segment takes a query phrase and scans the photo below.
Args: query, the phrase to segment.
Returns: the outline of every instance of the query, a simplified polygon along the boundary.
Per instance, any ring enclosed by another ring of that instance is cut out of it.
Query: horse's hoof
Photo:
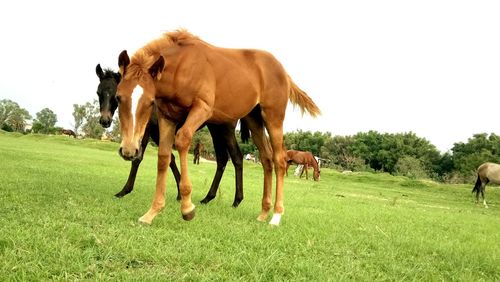
[[[281,219],[281,214],[274,213],[272,218],[270,222],[268,223],[272,226],[279,226]]]
[[[140,217],[142,218],[139,218],[138,223],[141,225],[145,226],[149,226],[151,225],[151,221],[146,220],[144,217]]]
[[[240,204],[242,201],[243,200],[235,200],[232,205],[234,208],[237,208]]]
[[[192,211],[186,214],[182,214],[182,218],[186,221],[191,221],[195,216],[195,209],[192,210]]]
[[[261,222],[265,222],[267,217],[267,216],[260,215],[257,217],[257,221]]]

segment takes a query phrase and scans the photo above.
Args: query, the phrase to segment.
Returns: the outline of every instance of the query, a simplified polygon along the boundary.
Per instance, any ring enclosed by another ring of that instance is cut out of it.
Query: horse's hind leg
[[[252,111],[250,115],[244,118],[246,123],[251,131],[252,140],[259,150],[260,160],[263,167],[264,175],[262,206],[262,210],[257,219],[259,221],[264,222],[267,218],[272,205],[272,173],[273,169],[272,154],[272,150],[268,140],[265,134],[265,130],[260,115],[260,108],[257,107]]]
[[[488,208],[488,206],[485,199],[485,186],[487,185],[481,185],[481,191],[480,189],[481,196],[483,200],[483,204],[485,208]]]
[[[273,153],[273,161],[276,177],[276,191],[274,209],[274,214],[269,224],[274,225],[279,225],[281,218],[284,213],[284,198],[283,193],[286,162],[286,155],[283,146],[283,125],[284,113],[269,111],[270,112],[263,111],[262,115],[266,125],[266,128],[269,134]]]

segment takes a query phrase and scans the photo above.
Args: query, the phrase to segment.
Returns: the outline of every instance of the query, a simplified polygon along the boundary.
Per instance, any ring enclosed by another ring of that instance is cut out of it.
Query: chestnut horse
[[[246,49],[229,49],[216,47],[203,41],[184,30],[168,33],[139,49],[130,60],[126,50],[119,55],[119,65],[122,79],[117,88],[122,138],[120,153],[124,159],[132,160],[140,154],[139,147],[150,114],[155,103],[159,109],[160,143],[158,153],[158,170],[155,195],[150,210],[138,220],[149,225],[165,205],[164,197],[167,166],[174,141],[180,157],[181,171],[180,191],[181,195],[181,215],[186,220],[191,220],[195,214],[195,207],[191,200],[192,186],[188,173],[187,153],[194,133],[204,122],[221,123],[233,122],[243,118],[252,132],[252,138],[259,149],[264,169],[264,187],[261,212],[257,219],[265,222],[272,205],[271,192],[273,163],[276,176],[276,189],[274,211],[270,224],[279,225],[284,210],[283,199],[283,187],[286,162],[283,147],[283,122],[288,101],[315,116],[321,113],[309,96],[295,85],[280,63],[269,52]],[[131,106],[132,92],[138,86],[142,87],[143,93],[137,104],[134,123]],[[271,147],[266,146],[266,130],[269,135]],[[178,124],[182,124],[178,131],[174,130]],[[256,116],[262,117],[262,122],[258,122]]]
[[[487,162],[480,165],[477,170],[477,179],[474,187],[472,193],[476,193],[476,203],[480,202],[479,201],[479,194],[481,194],[483,201],[484,208],[488,208],[485,198],[485,188],[488,183],[500,184],[500,164],[493,163]]]
[[[310,166],[314,168],[313,178],[316,182],[320,180],[320,170],[319,165],[316,159],[312,153],[294,150],[288,150],[286,154],[287,154],[287,159],[286,174],[288,177],[288,169],[291,163],[294,163],[300,165],[304,165],[304,169],[300,175],[300,179],[305,170],[306,175],[306,179],[308,179],[308,169]]]
[[[211,124],[207,124],[210,133],[213,141],[217,164],[217,169],[209,191],[201,203],[206,204],[215,198],[223,174],[228,160],[228,152],[235,168],[235,196],[232,206],[237,207],[243,199],[243,181],[242,177],[243,163],[243,157],[236,140],[235,135],[235,124],[223,124],[217,125]],[[109,69],[103,70],[99,63],[96,67],[96,73],[100,81],[98,86],[97,93],[99,100],[101,116],[99,122],[104,128],[108,128],[111,124],[114,113],[118,106],[116,98],[116,88],[121,79],[120,74]],[[145,152],[150,136],[155,144],[159,145],[159,129],[156,109],[151,114],[141,145],[141,152]],[[122,190],[114,195],[119,198],[128,194],[133,191],[135,181],[138,169],[142,160],[142,156],[135,159],[132,163],[128,179]],[[176,165],[173,153],[169,164],[177,184],[177,200],[181,199],[179,191],[180,174]],[[249,140],[248,130],[243,127],[240,131],[242,140]]]
[[[200,142],[197,142],[193,151],[194,158],[193,163],[199,165],[199,160],[201,155],[204,150],[204,144]]]

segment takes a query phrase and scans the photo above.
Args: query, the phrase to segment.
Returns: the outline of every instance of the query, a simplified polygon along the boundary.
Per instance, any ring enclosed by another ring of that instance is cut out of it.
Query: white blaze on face
[[[133,127],[135,130],[136,118],[136,114],[138,102],[143,93],[143,88],[138,85],[134,88],[134,89],[132,93],[132,102],[131,107],[132,113]]]

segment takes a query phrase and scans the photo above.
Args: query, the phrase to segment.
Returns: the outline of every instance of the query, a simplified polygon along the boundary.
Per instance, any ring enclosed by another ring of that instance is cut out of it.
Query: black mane
[[[119,73],[118,72],[114,72],[112,69],[108,68],[104,69],[103,72],[104,74],[102,79],[106,79],[113,78],[117,75],[119,75]]]

